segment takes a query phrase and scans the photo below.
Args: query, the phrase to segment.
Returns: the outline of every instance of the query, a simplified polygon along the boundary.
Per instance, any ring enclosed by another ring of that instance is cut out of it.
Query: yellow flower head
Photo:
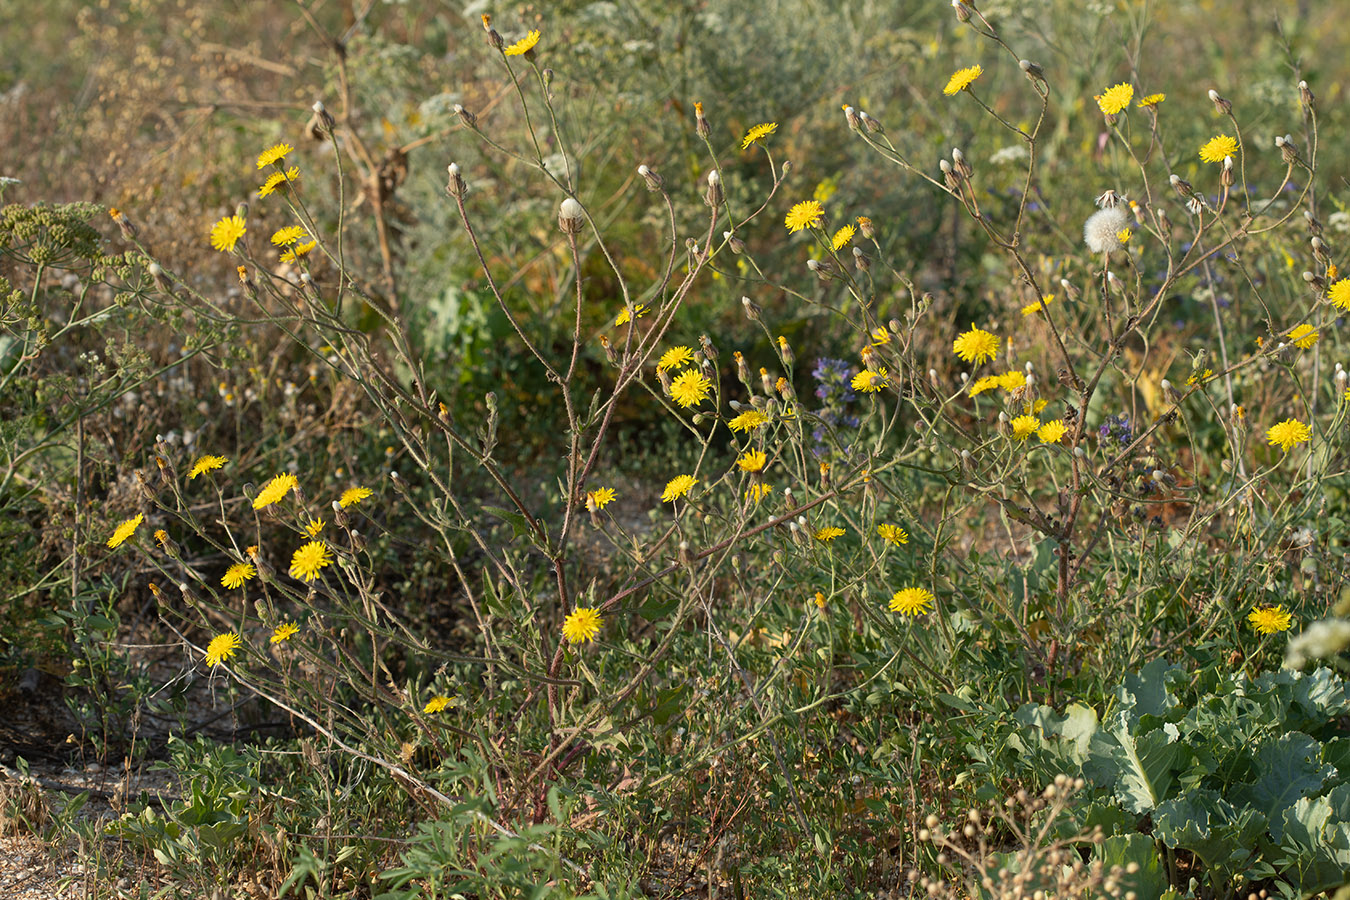
[[[1204,162],[1215,163],[1222,163],[1224,158],[1235,154],[1238,148],[1238,144],[1235,138],[1224,134],[1220,134],[1213,137],[1200,148],[1199,155]]]
[[[317,537],[322,531],[326,524],[320,519],[315,518],[310,520],[305,526],[303,530],[306,535],[312,538]]]
[[[985,391],[992,390],[1000,386],[1002,376],[995,375],[983,376],[972,383],[971,384],[968,392],[971,397],[977,396]]]
[[[289,153],[293,152],[294,148],[290,145],[286,143],[279,143],[262,152],[257,159],[257,169],[263,169],[270,165],[281,162]]]
[[[933,594],[925,588],[915,587],[910,587],[895,592],[889,602],[889,609],[906,617],[911,617],[926,614],[930,611],[928,607],[934,602],[935,598]]]
[[[531,30],[525,37],[505,48],[503,52],[505,56],[522,56],[534,49],[541,36],[540,30]]]
[[[753,502],[758,503],[773,490],[772,485],[760,482],[751,484],[746,492],[746,499]]]
[[[602,509],[616,498],[616,492],[613,488],[607,487],[603,487],[587,493],[587,508],[593,510],[598,510]]]
[[[835,526],[826,526],[815,531],[813,536],[815,539],[824,543],[828,543],[845,533],[845,529]]]
[[[1344,278],[1334,282],[1329,286],[1327,294],[1330,302],[1340,309],[1345,310],[1350,310],[1350,278]]]
[[[256,576],[256,569],[251,563],[239,562],[230,566],[221,579],[221,585],[229,589],[237,589]]]
[[[1043,443],[1048,444],[1059,444],[1068,430],[1062,420],[1057,419],[1046,423],[1039,428],[1036,432],[1039,440]]]
[[[1310,439],[1311,433],[1309,426],[1293,418],[1281,421],[1267,430],[1268,445],[1279,445],[1286,454],[1291,448]]]
[[[1318,342],[1320,336],[1316,328],[1306,323],[1297,326],[1287,332],[1287,336],[1293,344],[1301,349],[1308,349]]]
[[[309,541],[294,552],[289,570],[291,577],[307,582],[312,582],[317,578],[321,570],[331,564],[332,558],[328,549],[322,541]]]
[[[1267,635],[1286,631],[1291,627],[1293,616],[1280,605],[1270,607],[1256,607],[1249,613],[1248,620],[1253,629],[1263,635]]]
[[[1055,294],[1048,294],[1039,301],[1023,306],[1021,310],[1023,316],[1028,316],[1045,309],[1055,298]]]
[[[826,606],[827,598],[825,594],[821,591],[816,591],[813,598],[813,601],[818,608],[822,609]]]
[[[691,348],[687,346],[678,346],[670,349],[661,356],[657,364],[658,371],[666,371],[679,368],[692,362],[694,358]]]
[[[751,144],[764,142],[762,141],[775,132],[777,128],[777,123],[764,123],[751,127],[743,139],[741,145],[741,149],[747,149]]]
[[[107,541],[106,546],[110,549],[115,549],[131,537],[139,526],[144,520],[144,514],[137,514],[136,516],[128,519],[119,524]]]
[[[877,526],[877,534],[889,543],[896,546],[908,543],[909,537],[905,530],[899,526],[894,524],[882,523]]]
[[[973,82],[984,72],[979,64],[968,67],[962,68],[953,73],[943,90],[944,95],[951,96],[968,89]]]
[[[1011,370],[995,377],[999,388],[1009,392],[1013,392],[1027,385],[1027,379],[1025,373],[1020,370]]]
[[[1146,96],[1140,99],[1137,105],[1140,108],[1155,107],[1166,99],[1165,93],[1155,93]]]
[[[603,623],[603,619],[596,608],[578,607],[565,618],[562,629],[563,635],[569,643],[585,643],[593,641],[598,634]]]
[[[832,249],[837,252],[847,245],[853,238],[856,232],[854,226],[850,224],[846,224],[835,232],[831,240]]]
[[[851,385],[853,389],[865,393],[876,393],[889,384],[887,369],[883,368],[877,371],[864,369],[852,378]]]
[[[762,450],[749,450],[737,460],[737,464],[742,472],[753,473],[762,472],[766,465],[767,461],[767,456]]]
[[[441,712],[450,705],[451,698],[441,695],[436,695],[429,699],[422,711],[427,714],[432,714]]]
[[[700,372],[694,369],[688,369],[676,377],[671,384],[671,396],[681,407],[688,408],[699,404],[709,397],[712,387],[712,382]]]
[[[237,634],[230,632],[215,636],[208,645],[205,657],[205,661],[208,666],[215,666],[227,661],[233,656],[242,643]]]
[[[1021,415],[1011,420],[1012,437],[1017,440],[1025,440],[1032,434],[1037,432],[1041,424],[1035,416],[1029,415]]]
[[[614,323],[615,327],[628,323],[632,318],[626,306],[617,316]],[[635,304],[636,317],[639,318],[643,317],[649,312],[649,308],[644,304]]]
[[[298,242],[300,238],[304,236],[305,232],[304,228],[300,226],[289,226],[280,229],[274,232],[270,239],[272,244],[279,247],[289,246]]]
[[[750,431],[763,425],[769,421],[768,416],[756,409],[750,409],[739,414],[728,422],[729,427],[735,432]]]
[[[228,459],[222,456],[208,455],[203,455],[196,460],[189,471],[188,478],[192,480],[201,475],[207,472],[221,468],[224,464],[228,462]]]
[[[276,627],[269,639],[270,644],[277,644],[285,642],[299,631],[298,625],[290,622],[284,622]]]
[[[279,262],[294,262],[304,256],[308,255],[317,245],[317,241],[313,240],[291,247],[279,255]]]
[[[959,335],[953,343],[954,352],[959,358],[968,363],[982,363],[987,360],[993,359],[999,348],[998,338],[990,332],[972,326],[970,330]]]
[[[258,193],[259,199],[264,199],[274,192],[280,192],[289,187],[290,183],[298,180],[300,173],[299,168],[293,166],[283,171],[273,172],[260,187]]]
[[[341,495],[339,501],[339,506],[344,509],[348,507],[359,503],[372,495],[372,490],[363,486],[357,486],[345,490]]]
[[[274,477],[265,484],[254,499],[252,505],[255,510],[264,508],[280,501],[285,498],[288,493],[298,485],[298,480],[294,474],[284,473]]]
[[[1119,83],[1109,88],[1101,95],[1095,98],[1100,109],[1105,115],[1115,115],[1125,110],[1133,99],[1134,91],[1133,86],[1127,83]]]
[[[785,218],[785,224],[791,233],[795,233],[805,228],[821,225],[824,215],[823,205],[818,200],[808,200],[799,202],[792,206]]]
[[[662,502],[672,502],[676,499],[687,494],[699,481],[691,475],[683,474],[677,476],[669,481],[662,494]]]
[[[222,252],[232,252],[239,239],[243,237],[247,230],[245,220],[236,215],[223,218],[213,225],[210,231],[210,243],[213,248]]]

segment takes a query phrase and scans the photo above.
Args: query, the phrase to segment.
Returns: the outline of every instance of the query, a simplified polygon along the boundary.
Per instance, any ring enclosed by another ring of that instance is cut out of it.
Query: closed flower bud
[[[774,391],[774,386],[775,380],[764,366],[759,369],[762,389],[766,395],[772,395]]]
[[[453,197],[462,198],[467,194],[467,185],[461,174],[460,166],[456,163],[452,163],[447,166],[448,178],[446,189],[447,194]]]
[[[1220,96],[1216,90],[1210,89],[1208,93],[1209,98],[1212,102],[1219,113],[1226,116],[1231,115],[1231,111],[1232,107],[1231,102]]]
[[[1301,103],[1306,107],[1311,108],[1315,102],[1315,98],[1306,81],[1300,81],[1298,86],[1299,88]]]
[[[807,261],[807,266],[812,272],[816,274],[820,281],[827,282],[835,277],[835,270],[833,264],[827,260],[818,260],[812,259]]]
[[[696,120],[696,132],[700,138],[708,139],[710,133],[710,125],[704,113],[703,104],[700,102],[695,104]]]
[[[859,271],[868,271],[870,268],[870,260],[859,246],[851,249],[855,265]]]
[[[860,119],[854,107],[846,105],[843,109],[849,128],[855,132],[860,132],[861,128],[861,124]]]
[[[719,356],[718,350],[707,334],[699,336],[699,341],[702,353],[707,360],[715,362]]]
[[[461,121],[463,125],[471,129],[477,129],[477,120],[476,115],[468,111],[460,104],[456,103],[453,107],[453,110]]]
[[[1043,83],[1045,79],[1043,70],[1041,66],[1026,59],[1019,60],[1019,67],[1024,73],[1026,77],[1034,83]]]
[[[638,167],[638,171],[640,175],[644,180],[649,190],[655,192],[660,190],[663,184],[663,180],[661,176],[644,164]]]
[[[559,206],[558,219],[559,228],[565,233],[571,235],[580,232],[584,223],[584,215],[582,206],[576,199],[569,197],[563,200]]]
[[[658,380],[660,381],[664,395],[668,397],[671,395],[672,380],[667,370],[658,368],[657,372]]]
[[[709,172],[707,178],[707,188],[705,194],[705,203],[709,206],[715,208],[721,205],[725,201],[725,196],[722,185],[720,173],[716,170]]]
[[[1299,156],[1291,135],[1285,135],[1275,137],[1275,146],[1281,150],[1282,158],[1285,163],[1291,165],[1299,161]]]
[[[350,531],[350,539],[353,552],[361,552],[366,548],[367,543],[363,535],[357,530]]]
[[[777,339],[780,353],[780,357],[785,365],[790,367],[795,361],[795,357],[790,344],[785,336],[780,335]]]
[[[1169,178],[1169,182],[1179,195],[1185,198],[1191,197],[1193,193],[1193,189],[1189,182],[1186,181],[1178,175],[1174,173]]]
[[[973,175],[973,168],[967,160],[962,151],[958,148],[954,148],[951,153],[953,164],[963,177],[968,178]]]
[[[884,133],[884,129],[881,123],[874,117],[865,112],[860,110],[858,114],[861,121],[865,129],[871,133]]]
[[[1229,187],[1235,183],[1234,164],[1232,156],[1225,156],[1222,164],[1221,175],[1221,182],[1224,186]]]
[[[1170,237],[1174,227],[1172,222],[1164,209],[1159,209],[1157,212],[1157,219],[1160,230],[1165,237]]]
[[[724,240],[733,253],[739,255],[745,251],[745,244],[739,237],[732,232],[728,231],[723,233]]]
[[[951,0],[951,4],[959,22],[964,23],[970,22],[971,18],[971,12],[964,0]]]
[[[312,106],[312,110],[319,129],[324,133],[331,133],[335,126],[335,121],[322,102],[316,100]]]
[[[1305,210],[1303,213],[1304,217],[1310,231],[1315,234],[1322,234],[1322,223],[1315,217],[1311,211]]]
[[[1316,293],[1320,294],[1326,290],[1326,280],[1310,271],[1304,271],[1302,274],[1303,279]]]
[[[160,265],[155,262],[151,262],[147,268],[157,288],[162,292],[168,294],[172,294],[172,285],[168,277]]]
[[[758,320],[761,311],[760,307],[756,304],[747,296],[742,296],[741,302],[747,317],[752,320]]]
[[[961,184],[961,180],[959,175],[947,160],[943,158],[939,165],[944,177],[944,183],[951,191],[958,191]]]

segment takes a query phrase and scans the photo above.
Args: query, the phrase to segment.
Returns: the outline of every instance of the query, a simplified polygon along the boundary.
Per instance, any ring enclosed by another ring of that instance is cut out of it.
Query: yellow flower
[[[968,89],[971,84],[984,72],[979,64],[968,67],[962,68],[953,73],[943,90],[944,95],[951,96]]]
[[[207,648],[205,660],[208,666],[215,666],[227,661],[233,656],[242,643],[237,634],[231,632],[218,635],[212,639]]]
[[[531,30],[525,37],[504,49],[504,55],[509,56],[520,56],[524,55],[535,47],[541,36],[540,30]]]
[[[1137,104],[1138,108],[1155,107],[1166,99],[1165,93],[1154,93],[1141,98]]]
[[[845,533],[845,529],[835,526],[823,527],[815,531],[813,535],[815,539],[824,543],[828,543]]]
[[[345,508],[359,503],[372,495],[372,490],[363,486],[357,486],[345,490],[341,495],[339,501],[339,507]]]
[[[1133,99],[1134,91],[1133,86],[1127,83],[1119,83],[1105,90],[1103,94],[1095,98],[1101,111],[1107,115],[1115,115],[1125,110]]]
[[[328,549],[322,541],[309,541],[294,552],[289,570],[290,576],[306,582],[312,582],[317,578],[321,570],[330,565],[332,559]]]
[[[1048,304],[1053,302],[1055,295],[1050,294],[1043,297],[1042,300],[1023,306],[1021,310],[1023,316],[1028,316],[1045,309]]]
[[[1350,278],[1344,278],[1332,283],[1328,289],[1328,298],[1334,305],[1343,310],[1350,310]]]
[[[1062,420],[1057,419],[1046,423],[1039,428],[1036,432],[1039,440],[1043,443],[1048,444],[1059,444],[1068,430]]]
[[[585,643],[593,641],[604,621],[596,608],[578,607],[565,618],[562,629],[563,635],[570,643]]]
[[[995,377],[999,387],[1007,391],[1012,392],[1024,387],[1027,385],[1027,379],[1025,373],[1020,370],[1012,370]]]
[[[293,152],[294,148],[290,145],[286,143],[279,143],[264,151],[260,154],[257,160],[257,168],[261,169],[265,168],[269,165],[282,161],[286,155]]]
[[[616,492],[613,488],[605,487],[587,493],[587,503],[588,509],[602,509],[616,498]]]
[[[188,478],[192,480],[205,473],[222,467],[229,460],[223,456],[203,455],[196,460],[189,471]]]
[[[933,594],[925,588],[915,587],[909,587],[895,592],[889,602],[889,608],[893,611],[907,617],[923,615],[929,612],[928,605],[934,602],[935,598]]]
[[[994,389],[1000,386],[1002,376],[996,375],[989,375],[976,380],[971,385],[968,392],[972,398],[986,391]]]
[[[228,589],[236,589],[255,577],[256,569],[251,563],[240,562],[232,565],[228,568],[221,580],[221,584]]]
[[[741,148],[746,149],[752,144],[761,142],[776,131],[777,123],[764,123],[751,127],[742,141]]]
[[[856,231],[853,225],[849,224],[845,224],[835,232],[831,240],[832,249],[837,252],[847,245],[855,235]]]
[[[246,224],[244,219],[236,215],[223,218],[212,226],[210,233],[210,242],[212,247],[218,251],[227,252],[232,251],[238,241],[246,232]]]
[[[1199,156],[1204,162],[1215,163],[1222,163],[1225,157],[1233,155],[1238,150],[1238,144],[1235,138],[1221,133],[1212,138],[1199,149]]]
[[[451,702],[450,698],[442,695],[436,695],[429,699],[422,711],[427,714],[432,714],[437,713],[447,708]]]
[[[279,258],[279,262],[294,262],[310,253],[317,245],[317,241],[312,240],[305,243],[292,247],[280,254]]]
[[[695,369],[688,369],[675,378],[671,386],[671,396],[681,407],[688,408],[697,405],[709,397],[713,382]]]
[[[768,416],[754,408],[739,414],[728,422],[729,427],[736,432],[753,430],[769,422]]]
[[[1291,448],[1310,439],[1311,433],[1309,426],[1295,419],[1290,418],[1276,424],[1267,431],[1268,445],[1280,445],[1283,451],[1287,453]]]
[[[298,486],[298,479],[293,474],[283,473],[273,478],[262,488],[254,499],[252,505],[255,510],[264,508],[280,501],[293,489]]]
[[[1287,631],[1291,626],[1293,616],[1280,605],[1270,607],[1256,607],[1249,613],[1248,620],[1253,629],[1262,634],[1267,635]]]
[[[128,519],[119,524],[107,541],[106,546],[111,549],[115,549],[131,537],[139,526],[144,520],[144,514],[137,514],[136,516]]]
[[[1316,328],[1306,323],[1297,326],[1287,332],[1287,336],[1294,345],[1302,349],[1308,349],[1318,342],[1320,336]]]
[[[827,600],[826,595],[820,591],[816,591],[813,598],[813,601],[817,607],[822,609],[826,606]]]
[[[819,225],[824,218],[824,211],[820,202],[816,200],[807,200],[795,204],[786,215],[785,224],[791,233],[795,233],[805,228]]]
[[[1012,436],[1015,440],[1026,440],[1031,434],[1036,433],[1041,424],[1035,416],[1029,415],[1021,415],[1011,420]]]
[[[667,371],[691,363],[694,359],[692,350],[687,346],[678,346],[670,349],[661,356],[657,364],[658,371]]]
[[[999,346],[998,338],[990,332],[972,326],[970,330],[959,335],[954,341],[953,348],[956,355],[965,362],[981,363],[992,358],[997,354]]]
[[[1187,381],[1187,385],[1193,385],[1203,383],[1212,377],[1213,373],[1211,368],[1206,368],[1203,372],[1190,375]]]
[[[887,369],[883,368],[878,371],[863,370],[853,377],[851,384],[854,390],[866,393],[876,393],[889,384]]]
[[[320,519],[315,518],[311,520],[304,528],[304,531],[307,536],[314,538],[320,534],[325,526],[325,523]]]
[[[270,239],[272,244],[279,247],[289,246],[298,242],[300,238],[304,236],[305,232],[304,228],[300,226],[289,226],[280,229],[274,232]]]
[[[872,340],[870,346],[880,346],[889,344],[891,339],[890,332],[884,327],[878,326],[869,333]]]
[[[294,635],[299,632],[299,628],[296,624],[289,622],[285,622],[276,627],[269,639],[270,644],[276,644],[284,642]]]
[[[1132,230],[1127,227],[1118,231],[1116,235],[1117,239],[1122,245],[1128,243],[1133,234]]]
[[[773,490],[772,485],[765,483],[756,483],[751,485],[746,492],[746,499],[758,503]]]
[[[669,481],[662,495],[662,502],[671,502],[689,492],[699,482],[691,475],[683,474],[677,476]]]
[[[892,524],[885,523],[877,525],[877,531],[878,535],[891,544],[897,546],[908,543],[909,537],[905,530],[899,526]]]
[[[761,472],[765,468],[767,460],[766,454],[760,450],[750,450],[738,459],[737,464],[742,472],[751,473]]]
[[[167,531],[161,529],[153,531],[153,537],[155,541],[163,547],[167,545],[169,538]]]
[[[617,316],[614,323],[615,327],[628,323],[631,319],[628,308],[626,306]],[[650,311],[647,305],[639,303],[635,305],[637,319],[644,316]]]
[[[274,192],[283,191],[288,187],[290,183],[298,180],[300,173],[298,167],[292,167],[284,171],[273,172],[259,188],[259,199],[264,199]]]

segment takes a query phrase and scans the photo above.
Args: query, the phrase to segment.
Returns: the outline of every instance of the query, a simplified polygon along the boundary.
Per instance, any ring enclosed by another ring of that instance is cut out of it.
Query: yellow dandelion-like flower
[[[769,417],[757,409],[751,409],[737,415],[728,422],[728,426],[735,432],[751,431],[769,422]]]
[[[1350,278],[1345,278],[1336,281],[1329,286],[1327,294],[1329,301],[1341,310],[1350,310]]]
[[[852,378],[851,385],[854,390],[866,393],[875,393],[889,385],[888,372],[883,368],[877,371],[864,369]]]
[[[884,327],[877,326],[870,333],[871,341],[870,346],[882,346],[890,343],[891,337],[890,332]]]
[[[683,474],[675,477],[668,482],[662,494],[662,502],[672,502],[676,499],[687,494],[698,482],[693,475]]]
[[[361,486],[346,489],[339,498],[339,506],[344,509],[350,506],[358,504],[373,495],[371,489]]]
[[[999,348],[998,338],[990,332],[972,326],[970,330],[959,335],[953,343],[954,352],[959,358],[968,363],[982,363],[987,360],[993,359]]]
[[[1320,335],[1316,328],[1306,323],[1297,326],[1287,332],[1287,336],[1294,345],[1302,349],[1310,349],[1319,339]]]
[[[877,534],[886,541],[891,544],[897,546],[908,543],[909,537],[905,530],[897,525],[886,523],[882,523],[877,526]]]
[[[1021,415],[1011,420],[1012,437],[1017,440],[1025,440],[1032,434],[1037,432],[1041,424],[1035,416],[1029,415]]]
[[[1200,148],[1199,155],[1204,162],[1215,163],[1222,163],[1224,158],[1235,154],[1238,148],[1238,144],[1235,138],[1224,133],[1213,137]]]
[[[212,455],[203,455],[194,462],[189,472],[188,477],[190,481],[207,472],[218,469],[228,462],[227,457]]]
[[[760,143],[775,132],[777,128],[777,123],[763,123],[754,126],[749,129],[742,141],[741,146],[742,150],[747,149],[751,144]]]
[[[294,262],[304,256],[308,255],[317,245],[317,241],[312,240],[292,247],[280,254],[279,258],[279,262]]]
[[[1248,621],[1252,628],[1261,634],[1268,635],[1286,631],[1292,626],[1293,616],[1280,605],[1270,607],[1256,607],[1249,613]]]
[[[131,537],[144,520],[144,514],[139,514],[124,521],[118,525],[105,544],[110,549],[115,549]]]
[[[1134,87],[1127,83],[1119,83],[1105,90],[1103,94],[1095,98],[1100,109],[1105,115],[1114,115],[1124,111],[1128,107],[1134,96]]]
[[[156,542],[162,546],[166,546],[169,540],[169,537],[166,530],[161,529],[153,531],[153,537]]]
[[[271,243],[276,246],[281,247],[289,246],[298,242],[305,234],[304,228],[300,226],[289,226],[276,230],[270,238]]]
[[[563,635],[571,644],[592,642],[598,634],[603,623],[598,608],[578,607],[565,618],[562,629]]]
[[[977,396],[981,393],[998,388],[1000,384],[1001,376],[995,375],[989,375],[976,380],[971,385],[968,392],[971,397]]]
[[[738,459],[737,464],[742,472],[751,473],[761,472],[765,468],[767,461],[767,456],[762,450],[752,450],[747,452]]]
[[[995,377],[999,388],[1009,392],[1013,392],[1026,386],[1028,382],[1025,373],[1020,370],[1011,370]]]
[[[771,484],[764,483],[754,483],[748,488],[745,495],[747,500],[757,503],[774,490]]]
[[[503,52],[505,56],[521,56],[532,50],[540,40],[541,34],[539,30],[531,30],[525,37],[505,48]]]
[[[237,589],[256,576],[256,569],[252,564],[244,562],[232,564],[225,572],[221,580],[221,585],[228,589]]]
[[[626,306],[617,316],[614,323],[615,327],[617,327],[630,322],[632,318]],[[640,303],[635,305],[636,317],[639,318],[644,317],[649,311],[649,306]]]
[[[247,230],[245,220],[237,215],[224,217],[214,224],[210,231],[210,243],[213,248],[222,252],[232,252],[239,239],[243,237]]]
[[[290,622],[284,622],[276,627],[269,639],[270,644],[278,644],[287,641],[299,631],[298,625]]]
[[[1036,432],[1039,440],[1043,443],[1048,444],[1058,444],[1068,431],[1063,421],[1057,419],[1046,423],[1039,428]]]
[[[1026,305],[1022,307],[1021,312],[1023,316],[1028,316],[1045,309],[1055,298],[1054,294],[1045,295],[1041,300]]]
[[[827,596],[821,591],[816,591],[812,599],[817,608],[823,609],[827,603]]]
[[[910,617],[927,614],[929,605],[935,601],[934,595],[925,588],[915,587],[910,587],[895,592],[889,602],[889,609],[903,616]]]
[[[289,569],[289,573],[291,577],[307,582],[312,582],[317,578],[321,570],[331,564],[332,558],[326,545],[321,541],[309,541],[294,552]]]
[[[658,371],[668,371],[691,363],[694,358],[691,348],[687,346],[677,346],[666,351],[660,358],[657,364]]]
[[[298,180],[300,173],[298,167],[292,167],[284,171],[273,172],[259,188],[258,199],[264,199],[274,192],[284,191],[293,182]]]
[[[325,527],[325,523],[320,519],[316,518],[307,523],[303,529],[305,534],[312,538],[317,537]]]
[[[712,386],[711,380],[696,370],[688,369],[676,377],[671,384],[671,397],[682,407],[687,408],[695,406],[707,399],[710,394]]]
[[[831,245],[833,250],[837,252],[847,245],[854,237],[856,230],[852,224],[846,224],[837,230],[831,239]]]
[[[602,509],[616,498],[616,492],[613,488],[607,487],[603,487],[587,493],[587,499],[588,509],[593,509],[597,510]]]
[[[231,632],[218,635],[212,639],[208,645],[205,656],[205,661],[209,667],[219,665],[231,659],[242,643],[238,635]]]
[[[813,535],[815,539],[824,543],[829,543],[845,533],[845,529],[835,526],[827,526],[816,530]]]
[[[1187,385],[1192,385],[1204,383],[1212,377],[1213,373],[1212,369],[1206,368],[1203,372],[1190,375],[1187,380]]]
[[[1127,243],[1131,238],[1133,234],[1133,230],[1127,227],[1119,230],[1116,234],[1117,240],[1123,245]]]
[[[1155,93],[1146,96],[1140,99],[1136,105],[1140,108],[1155,107],[1166,99],[1166,93]]]
[[[791,233],[795,233],[805,228],[819,225],[823,221],[824,215],[823,207],[818,200],[807,200],[795,204],[786,215],[785,224]]]
[[[450,705],[451,698],[441,695],[436,695],[429,699],[422,711],[427,714],[432,714],[441,712]]]
[[[962,68],[953,73],[943,90],[944,95],[951,96],[968,89],[973,82],[984,72],[980,64],[968,67]]]
[[[1286,454],[1292,447],[1308,441],[1311,436],[1311,431],[1308,425],[1292,418],[1281,421],[1267,430],[1267,440],[1269,445],[1279,445]]]
[[[257,168],[261,170],[270,165],[281,162],[288,154],[294,151],[293,147],[287,143],[279,143],[262,152],[257,159]]]
[[[284,473],[274,477],[265,484],[254,499],[252,505],[255,510],[264,508],[280,501],[285,498],[290,491],[298,486],[298,480],[294,474]]]

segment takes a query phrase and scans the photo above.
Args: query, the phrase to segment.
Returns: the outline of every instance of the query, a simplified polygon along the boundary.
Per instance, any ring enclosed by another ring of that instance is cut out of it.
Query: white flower
[[[1286,650],[1285,667],[1299,669],[1310,660],[1335,656],[1350,645],[1350,622],[1342,619],[1324,619],[1311,624],[1303,632],[1289,640]]]
[[[1124,208],[1112,206],[1101,209],[1086,220],[1084,227],[1084,240],[1089,249],[1095,253],[1107,253],[1121,249],[1122,244],[1118,234],[1128,226],[1129,217]]]

